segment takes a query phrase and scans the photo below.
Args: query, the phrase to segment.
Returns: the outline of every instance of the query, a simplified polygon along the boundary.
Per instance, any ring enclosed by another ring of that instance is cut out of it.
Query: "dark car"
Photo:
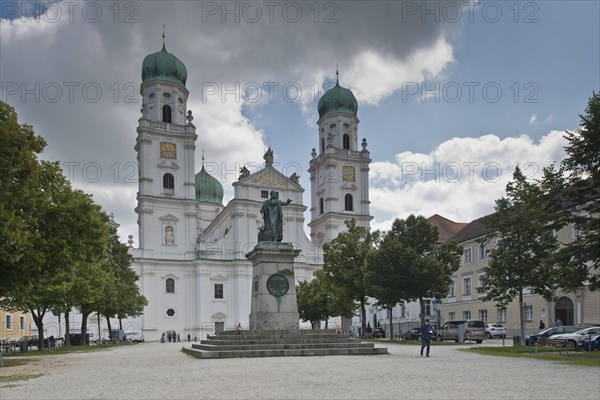
[[[592,351],[596,350],[600,350],[600,335],[592,335],[591,338],[591,349]],[[582,339],[580,346],[581,350],[589,351],[590,349],[590,338],[591,337],[587,336]]]
[[[539,332],[527,336],[525,342],[526,345],[545,344],[548,338],[553,335],[572,333],[576,332],[582,329],[593,326],[594,325],[563,325],[565,326],[550,327],[543,330]]]
[[[375,328],[372,332],[371,337],[374,338],[385,338],[386,336],[385,330],[382,328]]]
[[[415,327],[408,331],[403,333],[400,335],[402,340],[420,340],[421,336],[421,332],[420,327]],[[436,332],[434,328],[430,326],[429,330],[430,330],[431,339],[435,341],[436,339],[437,341],[437,336]]]

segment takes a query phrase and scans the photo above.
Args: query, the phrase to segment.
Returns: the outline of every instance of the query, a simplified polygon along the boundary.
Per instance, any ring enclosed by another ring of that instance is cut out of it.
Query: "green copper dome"
[[[185,86],[187,78],[187,71],[185,65],[176,57],[172,54],[166,51],[164,43],[161,51],[146,56],[142,65],[142,83],[158,80],[175,83],[187,90]]]
[[[223,196],[224,194],[222,185],[217,179],[208,174],[203,166],[201,171],[195,175],[195,188],[196,200],[200,202],[205,202],[222,204]]]
[[[357,115],[358,103],[352,92],[348,89],[341,87],[338,82],[334,87],[325,92],[319,101],[318,106],[319,118],[322,118],[324,115],[332,113],[342,113],[351,114],[355,116]]]

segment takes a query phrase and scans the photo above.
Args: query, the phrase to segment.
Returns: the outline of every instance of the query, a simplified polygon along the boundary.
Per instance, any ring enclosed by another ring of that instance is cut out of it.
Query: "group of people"
[[[169,343],[175,343],[180,342],[180,334],[178,334],[172,331],[165,332],[163,332],[161,336],[161,343],[165,343],[166,341]],[[189,333],[187,336],[187,341],[191,343],[191,336]]]

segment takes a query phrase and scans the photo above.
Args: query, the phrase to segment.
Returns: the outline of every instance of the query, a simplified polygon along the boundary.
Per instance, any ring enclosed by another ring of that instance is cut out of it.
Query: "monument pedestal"
[[[301,250],[295,250],[291,243],[275,242],[260,242],[246,257],[253,263],[253,274],[251,306],[251,313],[249,317],[250,330],[299,330],[299,316],[297,306],[295,280],[293,263],[295,258],[300,254]]]

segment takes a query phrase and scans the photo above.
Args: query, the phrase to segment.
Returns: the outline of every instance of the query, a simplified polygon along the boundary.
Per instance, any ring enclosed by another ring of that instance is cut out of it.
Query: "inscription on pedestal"
[[[289,284],[288,280],[284,275],[275,273],[268,278],[266,283],[267,289],[272,296],[281,297],[288,293],[289,289]]]

